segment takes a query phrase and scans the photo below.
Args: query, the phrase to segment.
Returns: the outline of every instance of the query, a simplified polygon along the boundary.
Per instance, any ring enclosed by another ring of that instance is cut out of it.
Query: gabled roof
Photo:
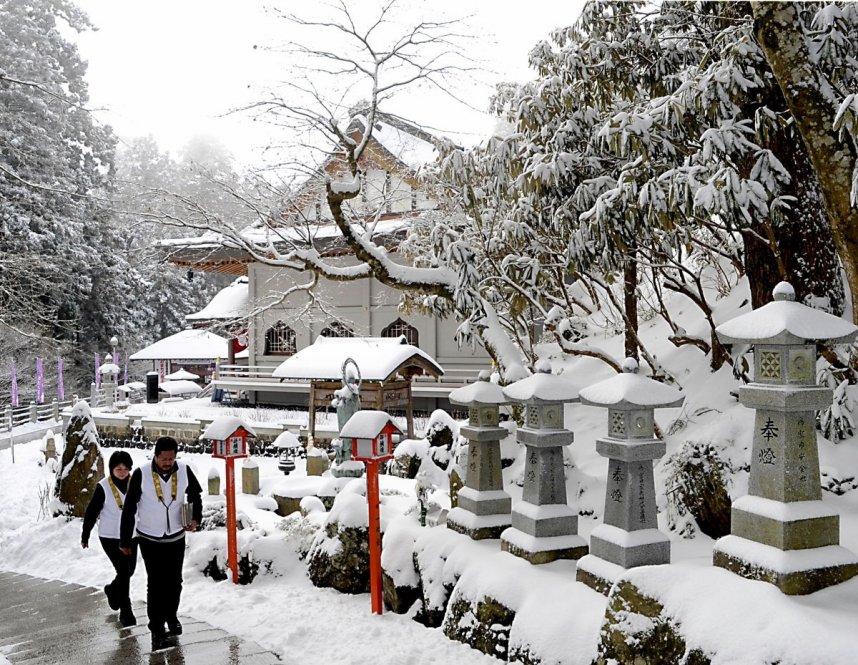
[[[340,438],[349,438],[372,439],[378,436],[389,423],[399,434],[403,434],[387,413],[383,411],[373,410],[362,410],[353,414],[343,427],[340,433]]]
[[[358,366],[363,381],[387,381],[406,368],[412,373],[439,376],[444,373],[443,368],[429,355],[415,346],[408,344],[403,336],[392,338],[368,337],[340,338],[319,336],[313,344],[303,349],[282,363],[273,371],[272,376],[276,378],[308,380],[341,380],[343,364],[347,358],[353,359]]]
[[[129,360],[211,360],[228,357],[228,343],[225,338],[204,330],[194,329],[192,330],[185,330],[158,341],[147,347],[129,356]]]
[[[238,319],[247,315],[247,307],[249,298],[248,277],[241,275],[228,286],[220,290],[204,308],[198,312],[184,316],[187,321],[224,320]]]

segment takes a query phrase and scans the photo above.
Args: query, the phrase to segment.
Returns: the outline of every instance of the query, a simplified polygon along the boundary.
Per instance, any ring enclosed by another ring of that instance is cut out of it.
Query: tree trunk
[[[639,360],[637,337],[638,319],[637,300],[638,268],[636,257],[638,253],[633,248],[624,262],[623,273],[624,306],[626,317],[626,328],[624,342],[625,357]]]
[[[801,136],[819,183],[822,202],[831,227],[835,245],[843,265],[851,291],[854,321],[858,315],[858,209],[851,207],[852,170],[858,156],[855,146],[850,140],[842,140],[832,126],[840,100],[838,94],[817,68],[813,65],[794,4],[756,1],[752,3],[757,38],[782,91]]]

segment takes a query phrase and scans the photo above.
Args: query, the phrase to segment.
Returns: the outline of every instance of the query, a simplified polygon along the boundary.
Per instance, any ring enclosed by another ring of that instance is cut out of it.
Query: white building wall
[[[383,329],[399,318],[418,329],[419,347],[431,355],[450,373],[488,367],[491,362],[483,349],[459,348],[455,340],[455,333],[458,323],[453,319],[441,319],[413,314],[404,315],[398,311],[400,292],[370,278],[348,282],[338,282],[321,279],[315,290],[316,296],[323,305],[306,308],[310,300],[304,292],[293,293],[284,302],[272,304],[284,292],[296,283],[307,281],[307,275],[289,269],[251,263],[249,271],[252,306],[257,312],[250,320],[250,365],[278,365],[285,357],[264,355],[266,331],[279,320],[295,330],[297,350],[310,345],[327,325],[336,320],[350,327],[357,336],[380,336]],[[353,256],[335,260],[343,264],[354,262]]]

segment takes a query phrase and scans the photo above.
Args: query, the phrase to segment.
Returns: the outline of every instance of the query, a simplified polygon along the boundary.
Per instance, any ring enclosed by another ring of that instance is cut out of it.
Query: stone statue
[[[336,408],[338,429],[341,433],[344,426],[356,411],[361,410],[360,393],[361,377],[359,369],[355,361],[351,358],[347,358],[342,365],[342,388],[335,391],[332,405]],[[336,464],[338,465],[350,459],[350,451],[343,446],[341,440],[337,439],[334,445],[336,452]]]

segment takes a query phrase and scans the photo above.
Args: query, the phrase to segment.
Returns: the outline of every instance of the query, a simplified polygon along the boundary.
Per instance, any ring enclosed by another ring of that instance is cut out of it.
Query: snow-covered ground
[[[301,535],[294,532],[295,522],[274,515],[268,493],[281,484],[306,482],[302,460],[290,481],[277,471],[275,458],[260,458],[261,497],[238,495],[238,508],[256,527],[241,532],[244,546],[254,537],[253,548],[272,561],[272,571],[260,574],[249,587],[213,581],[200,573],[214,552],[226,548],[222,530],[189,535],[182,611],[256,642],[283,655],[287,663],[490,663],[498,661],[447,639],[438,629],[427,629],[404,615],[371,616],[368,595],[350,596],[312,586],[307,577],[306,564],[294,553]],[[821,663],[828,665],[854,665],[858,651],[858,579],[803,597],[785,596],[771,585],[746,580],[711,565],[713,541],[697,531],[691,539],[679,535],[688,518],[669,516],[665,490],[666,464],[655,466],[660,528],[672,538],[672,565],[636,569],[628,575],[641,589],[658,597],[690,643],[711,653],[716,664]],[[575,580],[575,562],[563,561],[536,567],[501,551],[497,541],[473,542],[442,527],[416,527],[414,482],[384,476],[381,485],[384,496],[383,520],[401,536],[384,542],[391,547],[410,547],[415,532],[424,552],[447,550],[447,565],[462,571],[462,594],[475,598],[486,592],[517,611],[510,642],[530,644],[544,662],[589,665],[594,655],[606,599]],[[80,549],[80,520],[68,522],[40,515],[39,493],[53,484],[53,474],[40,462],[39,441],[17,446],[14,467],[8,449],[0,452],[0,568],[100,587],[111,577],[109,563],[98,548]],[[687,442],[709,442],[736,466],[748,463],[754,415],[729,394],[737,385],[728,366],[713,374],[697,348],[674,348],[667,340],[666,325],[655,317],[642,325],[642,336],[687,397],[684,407],[659,411],[655,416],[667,439],[667,458]],[[567,426],[575,431],[575,441],[567,450],[567,495],[580,514],[579,530],[586,538],[603,516],[607,461],[596,454],[594,441],[606,433],[607,413],[602,409],[575,404],[566,406]],[[858,476],[858,440],[851,438],[836,444],[819,437],[822,478]],[[858,553],[858,489],[839,496],[824,491],[823,500],[841,513],[841,544]],[[582,387],[611,376],[611,370],[592,358],[568,360],[548,345],[543,353]],[[677,320],[693,336],[707,333],[695,308],[677,298],[672,304]],[[740,287],[717,304],[716,322],[735,316],[748,292]],[[524,459],[520,456],[503,474],[514,502],[520,498]],[[222,472],[222,463],[204,455],[185,455],[204,483],[213,464]],[[194,402],[134,407],[178,411],[190,417],[198,414]],[[731,475],[730,495],[736,499],[747,492],[747,471]],[[145,598],[145,574],[141,565],[131,584],[134,599]],[[621,338],[605,335],[598,345],[618,354]],[[258,417],[277,421],[300,416],[258,412]],[[136,465],[147,463],[145,451],[131,450]],[[504,443],[504,450],[518,450],[513,436]],[[360,480],[343,492],[360,492]]]

